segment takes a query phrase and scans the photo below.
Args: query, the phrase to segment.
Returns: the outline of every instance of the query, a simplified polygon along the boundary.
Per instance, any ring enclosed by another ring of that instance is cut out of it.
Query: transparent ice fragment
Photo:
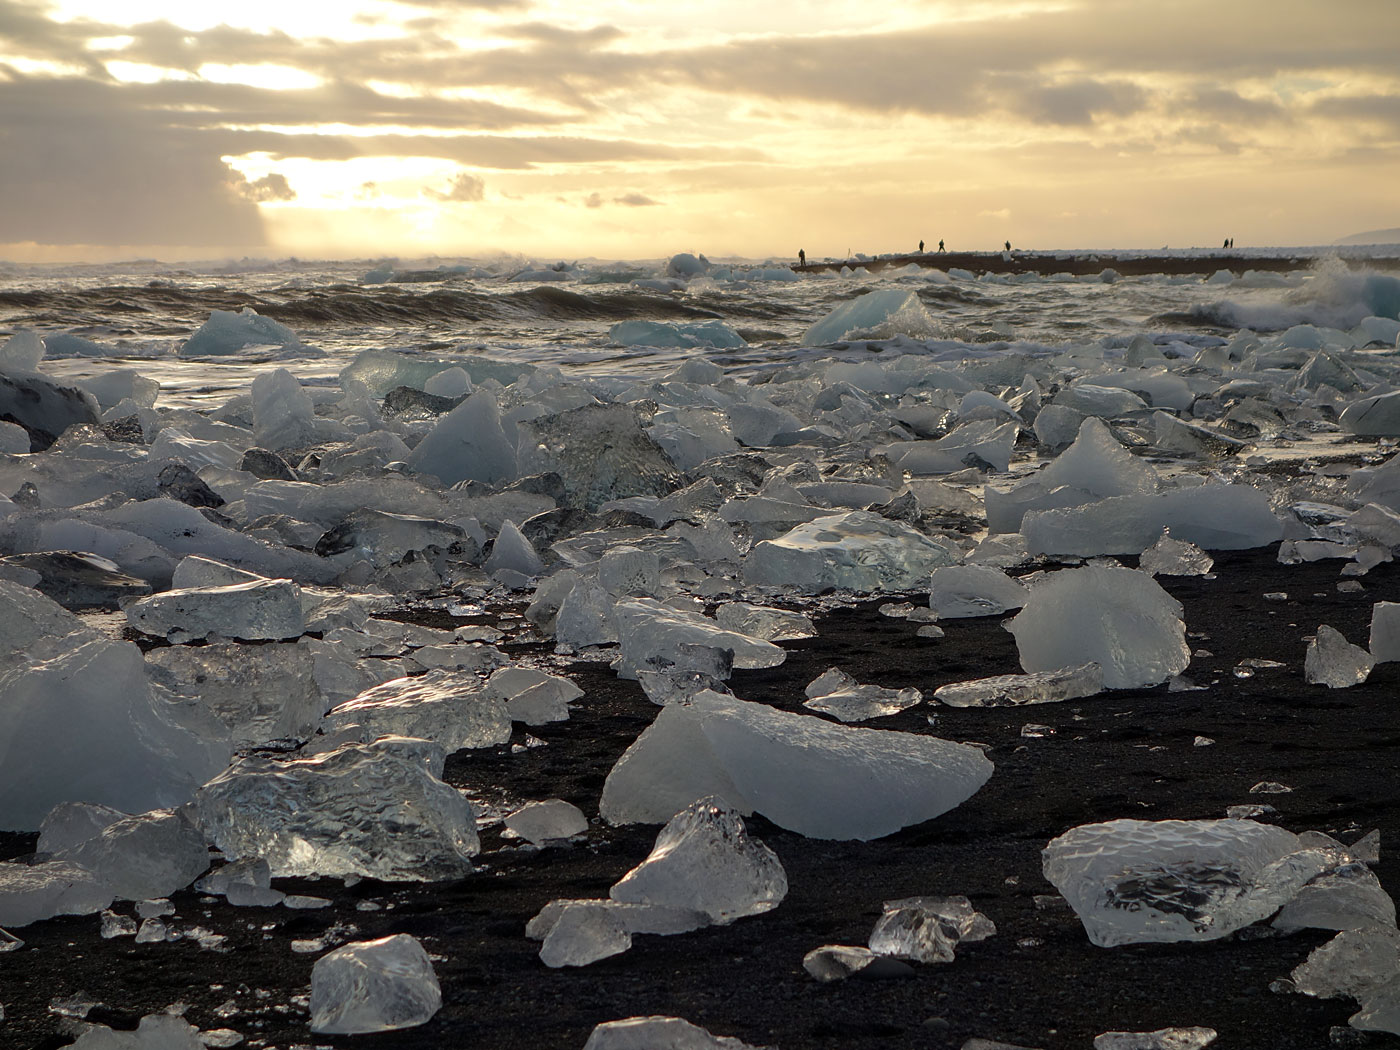
[[[593,1030],[582,1050],[761,1050],[732,1037],[714,1036],[704,1029],[678,1018],[657,1016],[631,1018],[599,1024]]]
[[[1004,675],[944,685],[934,690],[934,697],[944,705],[959,707],[985,707],[1016,706],[1056,702],[1095,695],[1104,689],[1103,671],[1099,664],[1090,662],[1076,667],[1021,675]]]
[[[265,857],[275,876],[352,875],[395,881],[424,881],[460,877],[471,870],[469,858],[480,850],[471,803],[433,773],[442,769],[443,749],[426,741],[389,737],[367,745],[351,744],[312,758],[282,761],[260,756],[244,758],[200,789],[197,799],[202,827],[222,852],[231,857]]]
[[[550,923],[541,936],[543,941],[539,954],[541,961],[551,968],[570,966],[580,967],[626,951],[632,946],[632,932],[615,909],[607,907],[607,901],[563,901],[550,917]]]
[[[1377,602],[1373,607],[1369,644],[1370,654],[1376,663],[1400,660],[1400,602]]]
[[[995,934],[997,927],[984,915],[975,911],[966,897],[957,896],[948,898],[923,897],[884,902],[884,909],[869,938],[869,948],[877,953],[920,962],[951,962],[959,941],[978,941]]]
[[[998,569],[981,565],[960,565],[935,569],[930,578],[929,606],[940,619],[949,619],[997,615],[1023,607],[1028,597],[1028,592],[1024,586]]]
[[[438,477],[445,486],[468,480],[496,483],[516,477],[516,451],[503,430],[498,403],[490,391],[478,389],[459,405],[439,418],[435,425],[414,449],[408,463],[412,470]]]
[[[836,668],[831,668],[807,686],[805,691],[809,699],[802,705],[809,709],[832,715],[842,722],[850,723],[897,713],[922,702],[922,693],[914,688],[895,690],[867,684],[860,684],[852,677]]]
[[[863,593],[913,590],[923,586],[932,570],[956,563],[959,553],[909,526],[866,511],[855,511],[818,518],[800,525],[778,539],[759,542],[744,559],[744,580],[752,586],[776,588],[793,587],[809,595],[832,589],[845,589]]]
[[[1209,573],[1214,563],[1211,557],[1194,544],[1174,539],[1165,527],[1161,536],[1153,545],[1142,552],[1139,561],[1139,569],[1151,575],[1184,576],[1197,576]]]
[[[803,959],[803,969],[821,983],[830,983],[857,975],[874,978],[911,976],[914,970],[902,961],[861,946],[825,945],[808,952]]]
[[[709,797],[700,799],[672,818],[659,834],[649,857],[612,887],[609,896],[616,901],[654,905],[700,912],[712,923],[726,924],[744,916],[761,914],[776,907],[787,893],[787,878],[778,857],[761,842],[749,838],[740,814]]]
[[[187,887],[209,867],[208,851],[202,832],[190,822],[183,811],[157,810],[113,822],[96,835],[55,855],[55,859],[76,864],[91,871],[120,898],[140,901],[164,896]]]
[[[170,932],[165,922],[159,918],[145,918],[141,923],[135,937],[135,942],[139,944],[148,943],[162,943],[170,939]]]
[[[1396,910],[1394,902],[1382,887],[1378,878],[1364,864],[1353,861],[1321,874],[1306,885],[1283,908],[1272,924],[1280,929],[1314,928],[1344,930],[1373,926],[1396,926]]]
[[[101,923],[100,934],[105,939],[112,939],[120,937],[135,936],[137,932],[137,925],[134,919],[128,916],[124,916],[109,910],[101,912]]]
[[[647,598],[619,600],[612,610],[621,643],[619,677],[635,680],[637,671],[643,669],[664,669],[657,659],[670,664],[685,664],[679,648],[687,644],[734,650],[734,667],[755,668],[777,666],[786,658],[786,652],[771,642],[726,630],[703,614],[681,610]]]
[[[609,594],[619,597],[653,597],[659,594],[661,586],[661,569],[659,556],[654,552],[627,545],[622,545],[608,549],[600,559],[598,565],[598,582]]]
[[[1326,625],[1321,625],[1307,648],[1304,668],[1306,681],[1311,684],[1321,684],[1333,689],[1344,688],[1363,683],[1367,680],[1375,662],[1366,650],[1348,643],[1341,633]]]
[[[665,671],[638,671],[638,680],[649,700],[659,706],[687,703],[706,690],[728,695],[729,690],[723,681],[705,672],[673,669]]]
[[[115,1030],[103,1025],[90,1025],[71,1046],[77,1050],[205,1050],[207,1044],[201,1040],[199,1031],[181,1017],[168,1014],[151,1014],[142,1017],[134,1031]]]
[[[493,544],[492,552],[482,567],[490,575],[503,569],[517,572],[528,577],[538,575],[544,568],[542,560],[530,542],[512,521],[503,522]]]
[[[741,602],[731,602],[719,606],[715,612],[715,620],[721,627],[750,636],[770,641],[794,640],[816,636],[816,630],[809,617],[795,611],[754,605]]]
[[[417,939],[404,933],[381,939],[347,944],[319,958],[311,969],[310,1030],[324,1034],[358,1034],[407,1028],[427,1023],[442,1005],[441,990],[429,957]]]
[[[524,667],[507,667],[496,671],[489,680],[485,688],[488,695],[498,697],[504,701],[510,720],[533,726],[569,719],[569,703],[583,696],[583,690],[567,678]]]
[[[213,634],[250,641],[261,640],[295,639],[305,631],[299,587],[286,579],[260,581],[217,587],[166,591],[128,604],[125,610],[130,625],[142,633],[179,642],[205,639]]]
[[[74,847],[101,833],[105,828],[129,815],[112,807],[81,802],[65,802],[55,806],[44,818],[40,828],[37,853],[56,853]]]
[[[1094,1040],[1094,1050],[1201,1050],[1217,1038],[1217,1031],[1204,1027],[1174,1027],[1148,1032],[1109,1032],[1098,1035]]]
[[[1320,998],[1348,997],[1362,1001],[1373,991],[1400,974],[1400,933],[1391,925],[1365,927],[1344,931],[1316,949],[1290,975],[1298,992]]]
[[[534,844],[566,839],[586,832],[588,828],[587,818],[578,808],[563,800],[552,799],[530,803],[506,817],[504,823],[506,828]]]
[[[479,678],[471,672],[431,671],[421,676],[398,678],[373,687],[332,709],[322,721],[322,731],[341,740],[354,739],[367,744],[382,736],[416,737],[434,741],[448,754],[464,748],[479,748],[509,742],[511,732],[510,719],[501,700],[483,688]]]

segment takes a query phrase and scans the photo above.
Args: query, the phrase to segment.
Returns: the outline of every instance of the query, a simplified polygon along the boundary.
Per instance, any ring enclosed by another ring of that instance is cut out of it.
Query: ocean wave
[[[1301,323],[1348,330],[1370,315],[1400,320],[1400,277],[1368,270],[1352,270],[1339,260],[1329,260],[1320,264],[1312,277],[1301,286],[1268,298],[1226,299],[1194,306],[1185,316],[1197,322],[1237,329],[1246,328],[1258,331],[1278,331]]]

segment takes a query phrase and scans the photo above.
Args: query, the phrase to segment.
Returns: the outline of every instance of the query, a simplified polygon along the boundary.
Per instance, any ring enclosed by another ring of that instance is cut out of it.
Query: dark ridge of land
[[[858,268],[874,271],[911,264],[938,269],[960,268],[976,273],[1012,274],[1033,273],[1044,275],[1067,273],[1078,276],[1099,274],[1108,268],[1123,276],[1137,276],[1151,274],[1183,275],[1214,272],[1220,269],[1241,273],[1247,270],[1285,272],[1310,268],[1324,256],[1304,255],[1255,256],[1236,254],[1226,250],[1196,255],[1149,255],[1118,257],[1111,253],[1090,253],[1078,254],[1017,252],[925,252],[863,260],[831,260],[792,266],[795,271],[804,273],[839,270],[843,267]],[[1339,258],[1351,268],[1400,269],[1400,258]]]
[[[598,897],[649,852],[658,828],[593,825],[579,845],[523,850],[487,829],[477,873],[461,881],[423,884],[276,879],[281,889],[329,897],[332,906],[319,911],[235,907],[190,891],[174,895],[173,929],[205,928],[229,936],[226,953],[201,950],[192,939],[153,944],[101,939],[97,916],[57,918],[15,930],[26,946],[0,955],[0,1046],[54,1050],[72,1040],[48,1004],[79,992],[103,1004],[89,1016],[119,1028],[179,1001],[192,1024],[241,1031],[250,1050],[332,1047],[338,1050],[580,1050],[595,1023],[637,1015],[676,1014],[719,1034],[790,1050],[955,1050],[973,1036],[1052,1050],[1089,1047],[1096,1033],[1204,1024],[1219,1031],[1221,1050],[1317,1050],[1356,1009],[1350,1002],[1274,993],[1268,987],[1333,935],[1319,929],[1278,936],[1264,923],[1215,942],[1095,948],[1071,912],[1035,901],[1055,892],[1040,874],[1040,850],[1049,839],[1076,825],[1115,818],[1214,818],[1236,803],[1269,803],[1289,830],[1321,829],[1348,843],[1375,827],[1382,833],[1379,879],[1393,893],[1400,889],[1400,702],[1400,663],[1382,664],[1365,685],[1335,691],[1303,681],[1304,638],[1325,622],[1364,645],[1374,601],[1400,596],[1400,562],[1381,565],[1361,579],[1362,591],[1338,591],[1340,560],[1280,566],[1275,547],[1216,554],[1216,578],[1159,578],[1183,606],[1194,658],[1186,673],[1203,691],[1125,690],[1065,703],[1018,708],[952,709],[928,703],[866,725],[985,743],[997,769],[979,793],[946,815],[869,843],[805,839],[755,816],[748,828],[780,856],[791,884],[787,899],[772,913],[673,937],[638,936],[633,950],[582,969],[548,970],[524,935],[525,922],[554,897]],[[819,638],[785,643],[789,659],[777,668],[736,672],[730,685],[743,698],[799,711],[805,684],[833,665],[868,683],[921,688],[1016,670],[1016,643],[997,618],[945,621],[943,639],[918,638],[915,624],[878,613],[886,597],[822,617]],[[593,817],[607,771],[659,710],[602,664],[580,664],[570,672],[586,691],[569,721],[527,730],[546,746],[460,751],[449,759],[445,778],[472,796],[495,801],[563,797]],[[338,929],[340,940],[413,933],[435,957],[445,1005],[427,1025],[379,1035],[317,1036],[308,1031],[306,998],[315,953],[294,953],[290,944]],[[804,953],[824,943],[863,944],[887,898],[965,894],[999,927],[992,939],[960,947],[953,963],[920,966],[906,979],[818,984],[800,966]],[[1400,1038],[1344,1031],[1344,1046],[1400,1048]],[[3,836],[0,851],[11,857],[34,848],[34,836]],[[1252,656],[1285,664],[1237,678],[1239,661]],[[1287,794],[1250,794],[1262,780],[1288,784]],[[1027,722],[1050,727],[1050,736],[1022,737]]]

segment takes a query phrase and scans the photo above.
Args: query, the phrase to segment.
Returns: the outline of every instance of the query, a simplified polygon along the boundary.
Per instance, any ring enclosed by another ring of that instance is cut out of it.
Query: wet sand
[[[1186,674],[1208,691],[1128,690],[1061,704],[982,710],[925,705],[865,724],[988,744],[997,771],[978,795],[945,816],[870,843],[810,841],[753,817],[748,827],[780,856],[792,887],[786,901],[768,915],[674,937],[639,936],[632,951],[582,969],[549,970],[523,932],[526,920],[555,897],[597,897],[649,852],[657,827],[591,827],[585,845],[522,850],[486,830],[478,873],[460,882],[414,885],[278,879],[280,889],[332,898],[324,911],[236,908],[187,892],[174,896],[176,930],[198,926],[228,935],[227,953],[200,950],[192,940],[150,945],[99,938],[97,917],[51,919],[17,931],[26,947],[0,955],[0,1045],[54,1048],[70,1041],[50,1001],[80,992],[102,1004],[88,1016],[122,1028],[177,1001],[197,1026],[241,1031],[248,1047],[579,1050],[595,1023],[640,1014],[676,1014],[719,1034],[786,1048],[957,1048],[972,1035],[1043,1048],[1086,1047],[1099,1032],[1203,1024],[1219,1030],[1221,1050],[1316,1050],[1356,1008],[1268,990],[1331,934],[1313,930],[1283,938],[1259,926],[1212,943],[1095,948],[1067,909],[1037,909],[1035,897],[1055,892],[1040,875],[1039,850],[1050,838],[1075,825],[1114,818],[1211,818],[1235,804],[1268,802],[1289,830],[1320,829],[1349,842],[1375,827],[1382,833],[1380,880],[1393,893],[1400,889],[1400,703],[1400,664],[1380,665],[1367,685],[1335,691],[1303,682],[1304,637],[1325,622],[1365,645],[1373,601],[1400,598],[1400,566],[1384,564],[1362,578],[1364,593],[1337,592],[1341,561],[1282,567],[1273,548],[1217,554],[1216,579],[1162,579],[1183,605],[1195,658]],[[881,600],[826,615],[819,638],[785,644],[790,657],[780,668],[736,673],[731,685],[738,696],[797,711],[805,684],[834,664],[866,682],[931,691],[943,683],[1016,670],[1015,642],[996,619],[945,621],[945,639],[918,639],[915,624],[879,615]],[[570,721],[528,731],[547,746],[460,752],[448,760],[447,780],[487,800],[566,798],[593,816],[607,770],[657,712],[636,687],[596,663],[573,671],[586,693]],[[293,953],[291,941],[318,937],[338,926],[347,940],[411,932],[434,954],[446,1005],[427,1026],[375,1036],[312,1036],[305,1006],[314,954]],[[863,944],[886,898],[964,893],[997,924],[996,937],[962,947],[951,964],[919,966],[905,979],[818,984],[803,972],[802,954],[824,943]],[[1280,660],[1287,666],[1239,679],[1232,671],[1246,656]],[[34,836],[0,836],[7,857],[33,850]],[[1250,795],[1260,780],[1289,784],[1289,794]],[[1349,1033],[1368,1046],[1398,1047],[1400,1038]],[[1053,727],[1052,737],[1022,738],[1027,722]]]

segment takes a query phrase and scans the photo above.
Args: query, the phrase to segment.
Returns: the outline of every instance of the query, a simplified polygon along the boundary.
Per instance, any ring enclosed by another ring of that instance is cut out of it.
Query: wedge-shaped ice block
[[[1032,589],[1025,608],[1005,626],[1015,637],[1022,667],[1027,672],[1055,671],[1095,662],[1103,669],[1103,684],[1109,688],[1133,688],[1158,684],[1183,671],[1190,661],[1180,603],[1171,597],[1146,573],[1121,567],[1092,566],[1055,572]]]
[[[958,565],[935,569],[931,576],[929,606],[940,619],[964,618],[997,615],[1022,607],[1029,596],[1026,587],[998,569],[979,565]]]
[[[921,703],[924,697],[919,689],[911,688],[896,690],[869,684],[861,684],[849,675],[836,668],[831,668],[807,686],[805,691],[809,699],[802,704],[806,708],[833,716],[842,722],[849,723],[894,714]]]
[[[304,618],[299,587],[289,579],[259,581],[218,587],[171,590],[132,602],[125,609],[130,626],[142,633],[179,643],[201,640],[215,634],[247,641],[294,639],[304,633]]]
[[[858,975],[864,978],[887,978],[912,976],[914,971],[908,964],[886,955],[882,955],[862,946],[823,945],[807,953],[803,958],[803,969],[821,983],[830,983]]]
[[[672,818],[658,836],[650,856],[611,888],[610,897],[616,901],[664,906],[701,912],[713,923],[726,924],[742,917],[760,914],[776,908],[788,891],[787,877],[777,856],[764,844],[748,837],[741,815],[711,798],[700,799]]]
[[[503,430],[498,403],[488,390],[478,390],[462,403],[443,416],[415,448],[408,462],[413,470],[438,477],[447,486],[466,480],[495,483],[516,477],[516,451]]]
[[[956,707],[997,707],[1049,703],[1095,695],[1104,689],[1103,670],[1097,663],[1090,662],[1077,667],[1019,675],[1004,675],[944,685],[934,691],[935,698],[944,704]]]
[[[732,1037],[715,1036],[704,1029],[679,1018],[658,1016],[647,1016],[603,1023],[595,1027],[584,1046],[584,1050],[761,1050]]]
[[[428,1022],[442,1005],[441,990],[429,957],[417,939],[406,933],[380,939],[347,944],[319,958],[312,968],[310,1004],[311,1031],[324,1034],[361,1034],[413,1027]]]
[[[0,863],[0,927],[18,927],[58,915],[73,914],[82,915],[98,913],[110,906],[116,894],[96,874],[86,868],[65,861],[49,861],[38,864]]]
[[[1400,931],[1389,925],[1376,925],[1344,931],[1314,950],[1290,975],[1298,992],[1320,998],[1348,997],[1363,1001],[1374,991],[1400,976]]]
[[[199,821],[212,841],[230,858],[264,857],[275,876],[356,875],[394,881],[426,881],[461,877],[471,871],[470,857],[480,850],[471,803],[434,774],[442,769],[443,749],[426,741],[391,737],[366,745],[347,745],[313,758],[284,761],[258,756],[243,759],[198,790]]]
[[[893,288],[863,294],[837,307],[808,328],[801,339],[804,346],[818,346],[839,341],[856,332],[884,333],[881,326],[896,325],[886,334],[893,335],[896,330],[916,334],[932,335],[936,327],[933,320],[921,303],[916,292],[905,288]]]
[[[854,511],[843,514],[826,516],[801,524],[780,538],[758,543],[744,559],[743,576],[751,586],[774,588],[792,587],[810,595],[834,588],[863,592],[915,590],[924,586],[932,570],[956,563],[958,552],[907,525],[870,512]]]
[[[1366,682],[1375,663],[1367,650],[1349,643],[1341,633],[1327,625],[1321,625],[1306,651],[1304,668],[1306,681],[1336,689],[1349,687]]]
[[[186,816],[183,810],[157,810],[116,820],[97,834],[55,855],[56,860],[66,861],[89,869],[120,898],[139,901],[165,897],[186,888],[209,868],[209,853],[203,834]]]
[[[1276,912],[1310,880],[1338,863],[1335,851],[1306,849],[1292,832],[1247,820],[1158,821],[1118,820],[1074,828],[1050,842],[1042,852],[1043,872],[1077,912],[1091,941],[1101,947],[1128,943],[1217,939]]]
[[[1302,928],[1345,930],[1373,926],[1396,926],[1396,906],[1374,873],[1362,863],[1352,861],[1320,875],[1305,886],[1280,912],[1272,924],[1277,928],[1286,931]]]
[[[667,706],[616,763],[605,784],[599,812],[612,823],[665,822],[697,799],[711,795],[744,813],[758,812],[780,826],[814,838],[869,840],[935,817],[965,801],[989,779],[993,766],[980,749],[928,736],[840,726],[817,717],[784,712],[705,691],[687,705]]]
[[[1172,537],[1169,529],[1164,528],[1161,535],[1155,543],[1143,551],[1139,560],[1139,569],[1151,575],[1180,576],[1198,576],[1208,574],[1214,565],[1213,558],[1195,545]]]
[[[587,832],[588,820],[577,807],[561,799],[550,799],[542,801],[529,803],[505,818],[504,823],[506,828],[532,843],[538,844],[554,840],[562,840]]]
[[[776,666],[784,661],[787,652],[770,642],[724,629],[713,620],[699,613],[677,609],[652,599],[641,598],[618,601],[613,608],[613,618],[617,626],[621,644],[619,677],[635,679],[638,670],[664,670],[673,665],[687,663],[680,647],[690,645],[734,650],[734,667],[757,668]]]
[[[348,733],[366,744],[382,736],[416,737],[433,741],[448,754],[464,748],[481,748],[510,741],[511,724],[503,701],[485,690],[479,678],[472,672],[431,671],[421,676],[398,678],[373,687],[332,709],[321,723],[326,735]]]

